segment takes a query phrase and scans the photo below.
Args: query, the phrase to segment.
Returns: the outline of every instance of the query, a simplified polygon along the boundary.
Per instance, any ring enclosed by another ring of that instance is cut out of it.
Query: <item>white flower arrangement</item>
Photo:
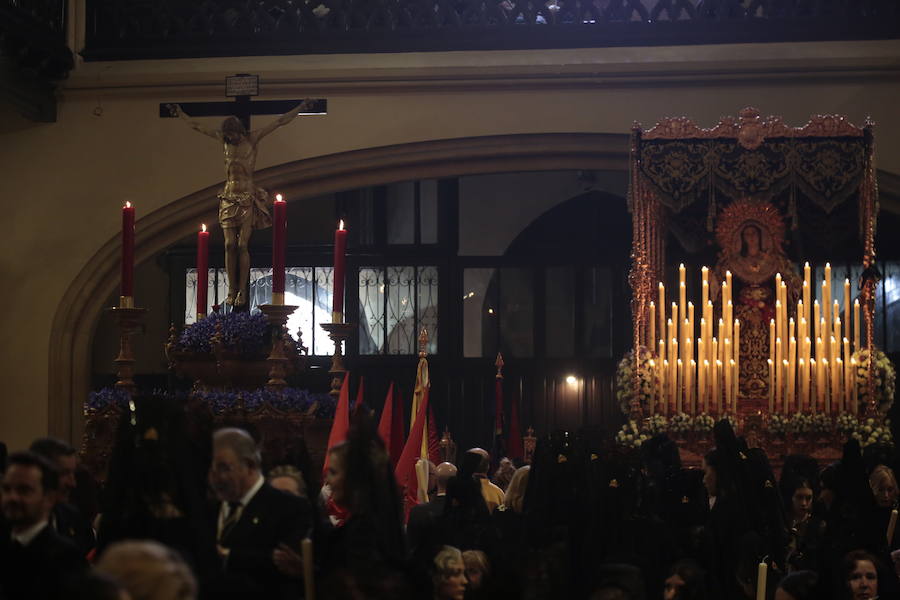
[[[633,350],[628,352],[618,365],[616,375],[616,395],[623,414],[627,416],[631,414],[631,404],[635,394],[634,369],[638,371],[638,383],[639,391],[638,401],[642,409],[646,413],[649,407],[650,400],[657,386],[656,370],[651,367],[650,361],[654,358],[648,349],[642,346],[638,350],[637,366],[635,363]]]
[[[821,413],[810,415],[810,432],[822,434],[828,433],[832,431],[832,421],[829,415]]]
[[[732,429],[736,432],[738,431],[739,425],[737,418],[733,415],[729,413],[719,418],[718,420],[726,420],[730,425]]]
[[[812,415],[805,413],[796,413],[789,419],[788,426],[789,430],[795,433],[802,434],[810,433],[812,430]]]
[[[715,424],[715,419],[706,413],[702,413],[693,419],[693,426],[695,431],[701,433],[707,433],[712,432]]]
[[[684,434],[690,432],[693,428],[693,421],[692,417],[685,413],[681,412],[674,415],[669,422],[669,432],[676,434]]]
[[[853,438],[858,440],[861,447],[865,448],[870,445],[879,444],[893,446],[893,438],[890,429],[890,420],[885,420],[882,424],[872,418],[869,418],[864,421],[861,421],[857,429],[852,435]]]
[[[649,439],[648,435],[640,430],[638,423],[633,420],[629,420],[619,431],[616,435],[615,440],[617,444],[627,447],[639,448],[642,444]]]
[[[783,436],[787,433],[790,427],[790,422],[788,417],[777,413],[775,414],[771,414],[769,418],[769,431],[777,435]]]
[[[647,433],[652,436],[662,433],[668,430],[669,426],[668,420],[662,415],[657,414],[650,417],[646,420],[645,427]]]
[[[887,413],[893,403],[896,384],[896,371],[893,364],[883,351],[876,349],[873,354],[874,364],[874,386],[875,404],[879,412],[883,415]],[[858,414],[865,414],[869,403],[868,391],[869,363],[869,352],[866,348],[853,354],[853,358],[856,363],[856,382],[858,398]]]
[[[860,425],[859,420],[856,416],[849,413],[844,413],[839,415],[835,424],[835,429],[839,432],[845,434],[851,434],[855,432]]]

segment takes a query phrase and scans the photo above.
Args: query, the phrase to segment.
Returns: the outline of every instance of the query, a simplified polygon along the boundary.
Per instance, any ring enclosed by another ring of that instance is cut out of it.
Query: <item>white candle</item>
[[[766,592],[767,580],[767,567],[766,563],[762,562],[758,564],[757,587],[756,600],[766,600],[767,596]]]

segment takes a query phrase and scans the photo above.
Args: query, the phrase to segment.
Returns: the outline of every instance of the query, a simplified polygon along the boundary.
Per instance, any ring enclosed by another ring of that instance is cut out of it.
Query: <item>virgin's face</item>
[[[850,575],[848,582],[853,600],[870,600],[877,597],[878,593],[877,576],[877,572],[874,565],[869,560],[861,560],[856,562],[856,566]]]
[[[743,229],[741,234],[743,242],[746,244],[747,251],[754,254],[759,251],[760,241],[760,233],[754,226],[748,226]]]

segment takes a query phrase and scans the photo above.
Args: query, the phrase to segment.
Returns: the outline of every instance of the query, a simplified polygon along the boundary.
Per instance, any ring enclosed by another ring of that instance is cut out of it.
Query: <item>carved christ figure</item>
[[[255,186],[254,173],[259,141],[279,127],[287,124],[313,104],[308,98],[296,107],[259,129],[248,132],[237,117],[231,116],[225,119],[219,129],[210,129],[187,117],[176,103],[168,105],[170,112],[188,123],[191,128],[224,143],[225,185],[218,195],[219,203],[218,219],[224,233],[225,245],[225,263],[228,287],[228,293],[225,304],[241,307],[247,303],[250,265],[249,240],[253,230],[271,227],[271,200],[265,190]]]

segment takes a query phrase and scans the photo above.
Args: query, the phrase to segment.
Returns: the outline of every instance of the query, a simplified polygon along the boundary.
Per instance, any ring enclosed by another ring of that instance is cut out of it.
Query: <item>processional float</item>
[[[748,108],[706,130],[686,118],[668,118],[645,131],[636,123],[632,134],[629,206],[633,219],[632,264],[629,280],[632,289],[633,349],[620,365],[617,380],[619,401],[630,420],[616,438],[621,444],[636,445],[661,430],[675,434],[686,450],[702,454],[715,420],[728,418],[753,444],[770,444],[782,452],[807,452],[823,458],[836,457],[842,437],[854,434],[864,444],[891,441],[884,417],[893,400],[894,368],[874,343],[875,294],[878,277],[874,239],[878,206],[872,122],[858,128],[841,115],[815,116],[805,125],[792,128],[776,117],[762,118],[757,110]],[[805,218],[844,220],[859,240],[859,281],[834,281],[830,262],[815,272],[801,256],[789,256],[787,232],[796,232]],[[670,234],[699,254],[715,246],[716,258],[693,274],[680,264],[674,291],[666,288],[666,240]],[[699,298],[688,293],[699,282]]]

